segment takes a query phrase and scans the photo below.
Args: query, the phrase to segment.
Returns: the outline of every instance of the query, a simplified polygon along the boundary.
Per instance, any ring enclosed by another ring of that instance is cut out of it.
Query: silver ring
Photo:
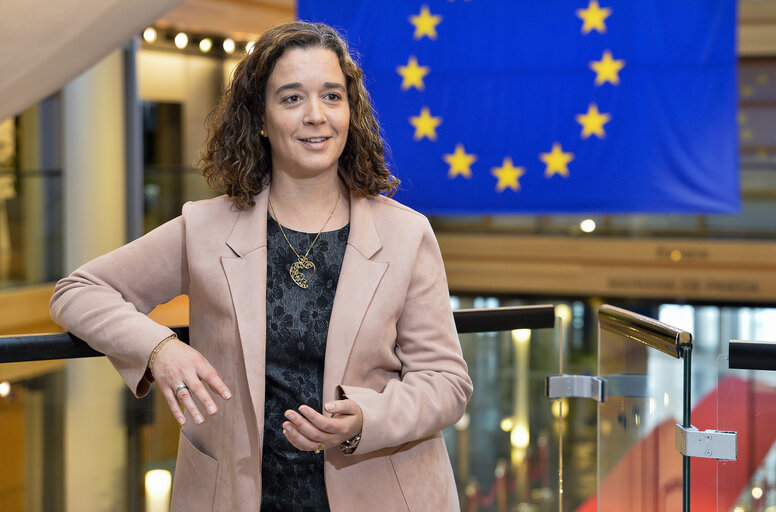
[[[184,389],[189,389],[187,385],[185,384],[179,384],[174,390],[174,394],[176,397],[177,399],[178,393],[178,392]]]

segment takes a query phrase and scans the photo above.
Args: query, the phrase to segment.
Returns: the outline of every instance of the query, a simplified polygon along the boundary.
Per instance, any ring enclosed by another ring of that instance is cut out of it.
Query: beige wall
[[[182,108],[182,146],[183,164],[191,167],[196,166],[202,145],[207,135],[206,119],[221,93],[224,81],[224,63],[214,58],[159,51],[143,50],[138,53],[139,96],[144,101],[179,103]],[[184,197],[208,197],[210,191],[205,181],[196,173],[184,174]]]

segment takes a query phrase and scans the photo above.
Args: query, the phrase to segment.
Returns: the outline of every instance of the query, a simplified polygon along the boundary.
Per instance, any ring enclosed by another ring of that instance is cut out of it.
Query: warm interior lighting
[[[169,510],[170,495],[172,480],[171,474],[168,470],[155,469],[147,472],[145,476],[146,504],[146,512],[160,512]]]
[[[736,506],[733,510],[733,512],[745,512],[745,511],[744,507],[740,506]]]
[[[763,495],[763,490],[762,488],[758,486],[754,486],[751,492],[752,496],[755,500],[759,500]]]
[[[531,334],[531,329],[516,329],[512,331],[512,337],[515,342],[520,343],[526,343],[530,340]]]
[[[181,32],[180,32],[175,36],[174,41],[175,46],[179,49],[184,49],[188,44],[188,37],[185,33]]]
[[[670,259],[675,262],[681,261],[682,257],[682,253],[679,249],[675,249],[670,252]]]
[[[560,399],[553,401],[551,407],[552,414],[554,418],[566,418],[568,414],[568,403],[565,397]]]
[[[228,38],[223,41],[223,49],[227,54],[231,54],[235,51],[236,47],[235,41],[230,38]]]
[[[513,447],[518,448],[527,448],[530,439],[528,429],[525,425],[518,425],[512,430],[510,438],[511,443]]]
[[[157,32],[153,27],[149,27],[144,30],[143,35],[144,40],[149,43],[154,43],[157,39]]]
[[[572,310],[568,305],[564,304],[559,304],[555,306],[555,316],[561,319],[564,326],[567,326],[571,322],[572,318]]]
[[[468,427],[470,422],[470,417],[468,413],[464,413],[460,420],[454,425],[455,429],[459,431],[464,431],[469,428]]]
[[[248,54],[252,53],[255,43],[254,41],[250,41],[246,43],[245,50]]]
[[[199,48],[202,53],[208,53],[212,48],[213,44],[211,39],[209,38],[205,38],[201,40],[199,44]]]
[[[9,382],[7,381],[2,381],[4,382],[0,382],[0,398],[4,398],[8,396],[9,395],[11,390],[11,386]]]
[[[514,418],[510,416],[503,418],[500,423],[500,427],[504,432],[508,432],[512,430],[514,426]]]
[[[592,219],[586,219],[580,222],[580,227],[581,231],[585,233],[589,233],[593,232],[596,228],[596,224],[594,220]]]

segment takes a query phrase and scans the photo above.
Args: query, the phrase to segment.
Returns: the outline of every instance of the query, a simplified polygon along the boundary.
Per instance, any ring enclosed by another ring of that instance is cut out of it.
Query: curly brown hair
[[[269,184],[272,166],[270,145],[268,139],[260,136],[265,105],[267,82],[279,58],[289,49],[317,47],[329,49],[336,54],[345,77],[350,113],[348,137],[338,163],[338,173],[355,197],[372,197],[381,193],[392,196],[400,181],[390,173],[385,163],[385,146],[369,95],[363,83],[363,72],[350,54],[346,41],[331,27],[321,23],[295,22],[276,27],[264,33],[236,68],[231,84],[209,117],[209,134],[200,162],[200,171],[211,187],[231,197],[237,210],[247,209],[255,204],[253,197]]]

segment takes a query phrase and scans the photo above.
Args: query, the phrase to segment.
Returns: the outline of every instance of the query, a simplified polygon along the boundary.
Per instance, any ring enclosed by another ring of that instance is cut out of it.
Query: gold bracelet
[[[177,339],[177,335],[174,333],[164,339],[159,343],[157,345],[153,350],[150,356],[148,366],[149,371],[153,376],[153,364],[159,352],[163,347],[166,343],[174,339]]]

